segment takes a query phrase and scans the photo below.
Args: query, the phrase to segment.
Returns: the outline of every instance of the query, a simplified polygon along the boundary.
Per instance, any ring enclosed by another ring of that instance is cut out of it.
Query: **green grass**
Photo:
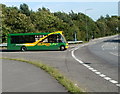
[[[70,80],[63,75],[56,69],[45,64],[43,64],[39,62],[34,62],[26,60],[20,59],[7,58],[3,58],[1,59],[5,59],[19,61],[31,64],[37,67],[42,69],[48,73],[53,77],[61,84],[65,87],[68,91],[69,92],[72,94],[83,94],[83,91]]]

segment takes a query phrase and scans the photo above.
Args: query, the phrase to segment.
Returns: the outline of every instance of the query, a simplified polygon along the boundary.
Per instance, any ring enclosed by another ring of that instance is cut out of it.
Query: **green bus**
[[[19,50],[23,51],[30,50],[59,50],[63,51],[67,49],[68,48],[68,44],[65,39],[65,38],[62,33],[62,31],[55,31],[57,32],[47,33],[24,33],[12,34],[8,34],[7,41],[7,49],[10,50]]]

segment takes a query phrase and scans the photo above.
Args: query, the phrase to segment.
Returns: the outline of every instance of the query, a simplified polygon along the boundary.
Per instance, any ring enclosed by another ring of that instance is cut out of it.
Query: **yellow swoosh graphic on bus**
[[[44,39],[53,34],[57,34],[58,33],[62,34],[63,31],[55,31],[57,32],[53,32],[47,35],[42,38],[41,38],[37,41],[33,43],[27,43],[23,45],[27,46],[34,46]]]
[[[49,46],[50,46],[50,43],[39,43],[36,45],[40,46],[44,46],[42,45]]]

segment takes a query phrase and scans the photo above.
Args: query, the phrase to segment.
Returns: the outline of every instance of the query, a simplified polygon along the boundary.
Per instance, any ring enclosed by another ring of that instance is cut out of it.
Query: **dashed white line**
[[[103,74],[97,70],[86,64],[82,61],[77,58],[74,54],[74,51],[78,49],[79,47],[75,48],[71,51],[71,53],[72,57],[81,64],[91,71],[94,72],[94,73],[107,81],[112,82],[110,83],[114,84],[118,87],[120,87],[120,83],[119,85],[118,81],[114,80],[113,79],[109,77],[104,74]],[[85,45],[81,46],[82,47]]]
[[[99,75],[100,74],[102,73],[100,72],[94,72]]]
[[[90,67],[89,69],[92,70],[94,69]]]
[[[85,66],[89,69],[92,68],[88,65]]]
[[[98,71],[94,69],[91,71],[95,72]]]
[[[120,87],[120,84],[115,84],[119,87]]]
[[[109,81],[114,84],[118,84],[118,81],[112,80]]]
[[[102,77],[105,77],[107,75],[102,74],[98,76]]]
[[[106,77],[103,79],[110,80],[112,79],[110,77]]]

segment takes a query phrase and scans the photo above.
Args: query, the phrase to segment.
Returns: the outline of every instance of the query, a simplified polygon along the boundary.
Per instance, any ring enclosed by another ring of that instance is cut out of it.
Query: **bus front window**
[[[66,43],[66,41],[63,35],[59,34],[58,35],[58,42],[61,43]]]

